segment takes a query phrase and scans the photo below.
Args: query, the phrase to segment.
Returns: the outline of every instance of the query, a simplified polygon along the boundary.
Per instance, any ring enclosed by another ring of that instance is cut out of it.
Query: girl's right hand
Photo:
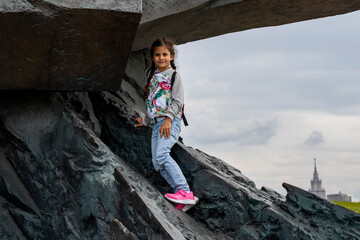
[[[139,118],[135,118],[135,122],[136,120],[138,124],[135,124],[134,127],[139,127],[144,126],[143,121],[143,119],[138,117]]]

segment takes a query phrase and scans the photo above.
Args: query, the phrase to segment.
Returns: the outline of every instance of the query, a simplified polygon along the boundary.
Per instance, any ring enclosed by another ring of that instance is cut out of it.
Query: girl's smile
[[[170,52],[166,46],[159,46],[154,49],[153,60],[156,66],[161,72],[166,70],[169,69],[170,63],[170,61],[174,59],[174,55],[173,57]]]

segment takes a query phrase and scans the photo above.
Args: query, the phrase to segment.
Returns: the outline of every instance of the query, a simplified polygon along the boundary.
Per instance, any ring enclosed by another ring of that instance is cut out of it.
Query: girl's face
[[[153,59],[152,60],[154,61],[155,65],[161,72],[166,70],[169,69],[170,61],[174,59],[174,57],[170,52],[166,46],[159,46],[154,49]]]

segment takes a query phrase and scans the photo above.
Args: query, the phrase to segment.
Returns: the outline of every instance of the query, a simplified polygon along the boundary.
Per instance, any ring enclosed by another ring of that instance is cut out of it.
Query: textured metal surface
[[[141,15],[141,1],[131,1],[131,7],[120,7],[124,4],[116,5],[116,1],[97,1],[91,5],[88,1],[73,1],[77,3],[71,5],[72,1],[27,1],[16,4],[11,1],[6,1],[0,7],[0,44],[1,48],[0,61],[0,90],[20,89],[80,91],[118,90],[123,76]]]
[[[248,240],[261,239],[290,239],[295,240],[316,239],[360,239],[360,215],[291,185],[283,184],[287,192],[287,198],[266,187],[258,189],[253,182],[236,169],[217,158],[178,142],[173,148],[171,154],[178,163],[195,195],[200,198],[200,202],[187,213],[182,212],[164,198],[164,194],[171,191],[170,187],[152,165],[150,147],[151,127],[134,128],[134,119],[137,114],[133,104],[125,104],[125,94],[101,92],[87,93],[57,93],[45,91],[37,92],[5,91],[0,96],[0,239],[107,239],[114,235],[121,239],[174,239],[209,240],[244,239]],[[123,225],[110,226],[116,218]]]

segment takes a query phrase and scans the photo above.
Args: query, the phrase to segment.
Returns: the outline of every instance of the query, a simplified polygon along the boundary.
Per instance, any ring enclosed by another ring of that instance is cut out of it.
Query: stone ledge
[[[76,1],[77,4],[70,4],[71,1],[54,1],[28,1],[23,4],[7,1],[0,5],[0,44],[2,51],[0,58],[0,90],[21,89],[67,91],[92,91],[105,90],[114,91],[119,89],[141,16],[141,0],[133,0],[129,6],[112,1],[107,4],[101,1],[96,1],[102,4],[90,4],[85,1]]]
[[[280,25],[313,19],[352,12],[360,9],[360,1],[342,0],[315,0],[311,1],[303,0],[297,0],[293,1],[281,0],[272,1],[264,0],[229,0],[205,1],[200,5],[193,4],[192,8],[169,15],[160,15],[159,10],[163,5],[154,6],[150,3],[156,0],[146,0],[146,6],[153,7],[153,14],[158,14],[159,18],[151,20],[151,16],[143,9],[144,15],[136,36],[133,48],[133,51],[143,49],[149,46],[155,36],[166,36],[173,39],[178,44],[183,44],[189,42],[203,39],[233,32],[248,30],[249,29]],[[175,9],[182,9],[178,4],[172,4],[167,12],[171,12]]]

